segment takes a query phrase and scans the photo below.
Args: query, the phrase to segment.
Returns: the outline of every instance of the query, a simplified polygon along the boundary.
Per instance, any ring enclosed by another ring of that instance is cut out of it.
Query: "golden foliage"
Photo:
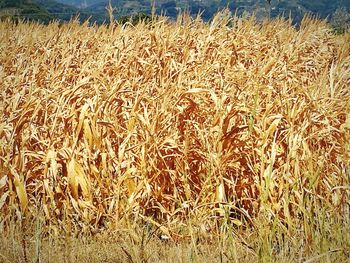
[[[55,23],[45,26],[35,24],[0,22],[0,124],[0,202],[1,220],[6,220],[15,211],[35,217],[38,200],[43,204],[45,215],[51,226],[62,227],[62,222],[86,230],[113,225],[124,219],[141,218],[151,222],[167,223],[166,232],[189,213],[203,222],[208,222],[218,209],[229,208],[252,218],[270,203],[272,214],[288,219],[302,202],[304,193],[310,193],[342,210],[342,205],[349,201],[350,120],[350,34],[335,36],[325,23],[306,18],[298,30],[283,20],[270,21],[260,25],[251,20],[232,19],[227,27],[227,18],[218,16],[210,25],[184,17],[173,23],[161,19],[150,25],[141,23],[133,27],[80,25],[76,22],[60,25]],[[235,217],[234,222],[240,225],[242,218]]]

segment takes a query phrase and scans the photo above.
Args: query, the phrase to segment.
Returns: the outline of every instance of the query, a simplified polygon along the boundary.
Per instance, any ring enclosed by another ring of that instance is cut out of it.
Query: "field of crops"
[[[232,259],[271,260],[282,255],[292,261],[315,260],[343,260],[349,258],[350,238],[350,34],[335,35],[325,22],[305,18],[299,30],[282,20],[267,21],[259,25],[252,19],[229,18],[222,12],[209,24],[183,16],[173,23],[160,18],[150,24],[90,26],[73,21],[63,25],[53,23],[47,26],[25,23],[0,22],[0,233],[13,237],[10,245],[2,238],[0,243],[8,250],[0,252],[0,257],[28,262],[38,253],[38,243],[64,236],[94,238],[123,230],[124,236],[131,231],[135,239],[147,230],[152,243],[160,236],[168,238],[172,245],[188,242],[189,256],[183,260],[209,258],[200,251],[200,244],[215,244],[216,258],[228,261]],[[127,248],[138,242],[132,241],[120,251],[131,262],[138,262]],[[147,262],[143,248],[138,261]],[[40,235],[34,243],[30,236]],[[15,233],[27,233],[17,239]]]

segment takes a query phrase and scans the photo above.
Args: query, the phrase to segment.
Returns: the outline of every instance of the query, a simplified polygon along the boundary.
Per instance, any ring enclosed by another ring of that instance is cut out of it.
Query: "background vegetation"
[[[350,2],[341,0],[330,1],[326,0],[317,1],[303,0],[273,0],[269,1],[265,0],[216,0],[158,0],[154,2],[157,15],[165,15],[174,20],[180,13],[187,12],[194,17],[200,13],[203,20],[210,21],[217,12],[226,8],[233,14],[240,16],[249,16],[253,15],[260,21],[267,17],[275,17],[282,16],[286,18],[292,17],[293,25],[299,25],[305,14],[311,14],[330,21],[335,17],[335,13],[341,10],[348,14],[350,7]],[[79,14],[79,20],[84,23],[88,18],[91,23],[96,23],[101,24],[109,21],[109,15],[106,9],[109,1],[105,0],[77,0],[73,1],[61,0],[34,0],[30,1],[26,0],[0,0],[0,17],[4,17],[13,16],[45,22],[53,18],[62,21],[68,21]],[[111,0],[114,11],[113,15],[117,19],[125,20],[126,16],[134,16],[138,14],[151,15],[152,1],[148,0]],[[343,32],[344,28],[348,27],[350,22],[348,18],[344,20],[345,16],[343,16],[342,27],[336,27],[337,32]],[[23,15],[15,10],[23,10]]]

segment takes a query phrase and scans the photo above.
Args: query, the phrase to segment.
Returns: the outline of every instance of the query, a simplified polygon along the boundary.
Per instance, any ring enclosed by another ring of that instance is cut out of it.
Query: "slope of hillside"
[[[203,20],[208,21],[220,10],[228,7],[231,12],[241,16],[249,16],[254,14],[257,19],[261,20],[267,17],[275,17],[282,16],[287,17],[291,16],[294,24],[298,25],[306,14],[310,13],[321,18],[331,17],[339,7],[350,8],[350,1],[336,0],[332,1],[322,0],[318,1],[304,0],[274,0],[270,1],[264,0],[205,0],[159,0],[155,2],[156,13],[166,15],[173,19],[181,12],[186,11],[195,16],[200,13]],[[32,18],[41,20],[46,22],[53,18],[63,21],[67,21],[78,13],[80,14],[80,20],[84,21],[89,18],[91,22],[103,23],[109,19],[107,10],[108,0],[77,0],[73,1],[61,0],[34,0],[30,3],[26,1],[18,0],[0,0],[0,16],[10,16],[19,17]],[[132,15],[138,13],[151,14],[151,0],[110,0],[114,8],[115,6],[114,16],[115,18]],[[19,8],[18,5],[28,5],[24,8]],[[11,8],[3,8],[10,3]],[[346,22],[350,24],[350,20]]]
[[[63,3],[65,4],[74,6],[78,8],[84,8],[89,7],[96,4],[101,3],[106,3],[109,1],[107,0],[57,0],[57,2]]]
[[[44,8],[44,7],[40,5],[27,0],[20,1],[18,0],[0,0],[0,19],[11,18],[15,20],[22,19],[34,21],[38,21],[47,23],[55,18]]]
[[[287,17],[291,13],[295,21],[299,22],[306,12],[325,18],[333,14],[338,7],[345,7],[350,9],[350,1],[336,0],[332,1],[324,0],[315,1],[311,0],[274,0],[270,1],[264,0],[219,0],[185,0],[159,0],[155,2],[158,13],[164,12],[168,15],[173,18],[177,15],[179,10],[188,10],[191,14],[195,15],[199,12],[203,12],[202,17],[206,20],[210,19],[217,11],[227,7],[233,12],[239,11],[237,13],[242,14],[243,12],[254,13],[258,12],[262,15],[266,16],[267,12],[263,13],[262,9],[267,8],[267,2],[270,2],[272,10],[272,16],[277,16],[284,13]],[[150,11],[151,1],[149,0],[135,0],[131,1],[125,0],[112,0],[112,3],[118,10],[123,15],[141,11]],[[80,8],[87,8],[86,11],[99,10],[105,12],[104,8],[107,4],[109,0],[77,0],[73,1],[61,0],[56,0],[61,2],[74,5]]]
[[[9,17],[15,19],[22,19],[42,22],[47,23],[53,20],[65,21],[69,21],[72,17],[82,12],[77,8],[72,6],[59,3],[53,0],[35,0],[29,1],[7,0],[0,0],[0,17],[5,18]]]
[[[68,21],[74,16],[75,16],[82,12],[77,8],[71,5],[63,4],[58,2],[54,0],[32,0],[33,2],[34,3],[40,6],[57,19],[60,20],[64,21]]]

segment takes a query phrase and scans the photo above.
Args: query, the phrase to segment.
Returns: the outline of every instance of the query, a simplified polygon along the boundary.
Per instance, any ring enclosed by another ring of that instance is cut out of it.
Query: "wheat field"
[[[326,22],[306,17],[299,28],[293,27],[289,21],[279,19],[257,23],[254,18],[242,19],[220,13],[209,24],[183,15],[174,22],[159,18],[151,23],[93,26],[72,21],[65,24],[52,23],[46,26],[33,23],[0,21],[0,212],[0,231],[5,235],[14,231],[25,232],[32,228],[46,242],[45,237],[94,237],[140,227],[152,229],[150,237],[157,247],[156,235],[167,237],[173,244],[188,242],[195,256],[202,255],[198,243],[212,242],[223,245],[217,256],[232,262],[223,250],[234,247],[234,259],[248,254],[251,260],[269,261],[283,255],[294,263],[310,258],[315,261],[349,259],[350,187],[350,34],[335,35]],[[24,251],[30,242],[24,236],[17,245],[24,263],[36,253]],[[132,262],[146,262],[143,249],[137,261],[125,247],[119,252]],[[142,235],[135,230],[133,240]]]

